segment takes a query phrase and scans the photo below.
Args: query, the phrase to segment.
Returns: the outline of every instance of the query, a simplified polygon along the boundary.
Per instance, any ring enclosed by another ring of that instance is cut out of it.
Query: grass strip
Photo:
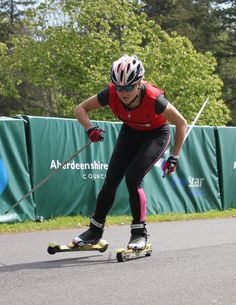
[[[7,233],[31,232],[36,231],[44,231],[51,230],[68,229],[81,228],[86,226],[89,222],[89,217],[77,216],[69,216],[65,217],[59,217],[43,221],[43,222],[26,221],[21,223],[16,223],[10,224],[4,223],[0,224],[0,234]],[[147,223],[161,222],[178,221],[184,221],[201,219],[205,219],[226,218],[236,217],[236,209],[231,209],[224,211],[212,211],[201,213],[175,213],[167,214],[151,215],[147,217]],[[108,216],[107,218],[106,225],[109,226],[129,224],[131,223],[131,216],[122,215],[124,216]]]

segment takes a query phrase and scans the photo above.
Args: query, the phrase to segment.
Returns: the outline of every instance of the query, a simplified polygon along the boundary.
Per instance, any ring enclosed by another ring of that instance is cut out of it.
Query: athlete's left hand
[[[177,157],[171,155],[163,164],[162,166],[163,174],[163,178],[167,176],[171,173],[175,171],[176,169],[177,164],[178,160],[178,158],[175,158]]]

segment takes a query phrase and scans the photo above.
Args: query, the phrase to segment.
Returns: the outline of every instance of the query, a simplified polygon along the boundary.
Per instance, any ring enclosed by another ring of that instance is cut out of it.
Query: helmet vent
[[[122,70],[120,76],[120,82],[122,82],[123,81],[124,71],[125,70]]]
[[[117,72],[118,74],[121,64],[122,63],[120,63],[117,68]]]
[[[134,76],[134,72],[132,72],[128,78],[127,83],[128,83],[133,80]]]

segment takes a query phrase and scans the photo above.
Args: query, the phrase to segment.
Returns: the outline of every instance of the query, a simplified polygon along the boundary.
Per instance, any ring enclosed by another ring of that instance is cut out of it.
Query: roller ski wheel
[[[118,252],[117,253],[116,257],[118,262],[125,262],[127,258],[126,251],[125,249],[124,251]]]
[[[47,249],[48,254],[53,255],[60,250],[60,245],[56,243],[52,242],[54,243],[50,243]]]
[[[76,245],[72,242],[66,245],[61,245],[55,242],[49,243],[49,245],[47,249],[47,251],[50,255],[54,255],[55,253],[62,252],[66,252],[93,251],[105,252],[107,249],[109,245],[107,241],[103,240],[100,240],[97,244],[93,244],[81,245],[80,246]]]
[[[104,252],[108,249],[109,244],[104,240],[100,240],[102,241],[99,241],[98,245],[100,246],[99,251],[99,252],[103,253]]]
[[[126,248],[128,249],[123,248],[119,249],[116,250],[116,257],[118,262],[124,262],[128,259],[130,258],[134,258],[139,257],[143,255],[147,257],[150,256],[151,256],[152,250],[152,246],[151,244],[147,244],[144,249],[132,249]]]

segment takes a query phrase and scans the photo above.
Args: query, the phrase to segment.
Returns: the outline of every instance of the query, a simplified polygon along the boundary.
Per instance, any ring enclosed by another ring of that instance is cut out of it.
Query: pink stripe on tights
[[[146,196],[144,190],[142,188],[138,188],[138,192],[140,200],[140,209],[141,213],[140,218],[140,222],[144,222],[146,218]]]

